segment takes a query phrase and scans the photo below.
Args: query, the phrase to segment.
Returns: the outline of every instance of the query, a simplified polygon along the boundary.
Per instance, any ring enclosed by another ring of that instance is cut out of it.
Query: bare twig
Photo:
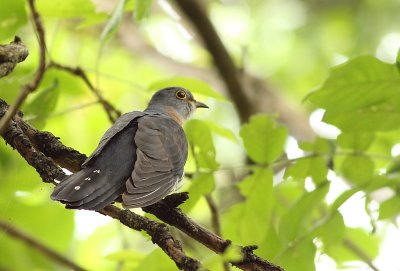
[[[103,97],[101,93],[91,82],[82,68],[78,67],[70,67],[53,61],[52,60],[48,66],[48,68],[54,68],[68,72],[72,74],[81,78],[88,87],[94,94],[103,107],[111,123],[115,122],[116,119],[120,116],[121,116],[121,112],[118,110],[109,102]]]
[[[6,221],[0,220],[0,227],[4,233],[12,237],[21,241],[31,247],[35,249],[49,258],[53,261],[58,263],[72,270],[77,271],[82,271],[86,270],[57,252],[53,250],[37,240],[36,240],[23,231],[8,223]]]
[[[0,78],[5,76],[12,72],[17,63],[24,61],[28,55],[28,51],[26,47],[18,36],[15,36],[14,41],[9,44],[5,45],[0,45]]]
[[[15,102],[9,109],[6,113],[4,117],[0,121],[0,136],[5,131],[7,126],[27,97],[32,91],[36,90],[40,83],[43,77],[45,70],[46,51],[45,38],[45,34],[41,19],[36,9],[34,4],[34,0],[28,0],[29,7],[31,11],[32,15],[34,26],[38,36],[39,48],[39,63],[37,71],[36,69],[36,74],[32,82],[23,86]]]

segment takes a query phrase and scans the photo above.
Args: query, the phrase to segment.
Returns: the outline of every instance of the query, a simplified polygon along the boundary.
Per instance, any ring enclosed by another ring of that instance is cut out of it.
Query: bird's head
[[[190,91],[181,87],[170,87],[159,90],[152,97],[147,107],[146,111],[152,111],[164,113],[172,117],[176,121],[181,124],[190,117],[193,112],[198,108],[209,108],[206,104],[196,101]]]

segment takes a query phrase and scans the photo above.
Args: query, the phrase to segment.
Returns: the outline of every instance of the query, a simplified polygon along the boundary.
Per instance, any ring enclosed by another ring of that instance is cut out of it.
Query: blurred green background
[[[198,99],[210,105],[210,110],[199,110],[185,127],[193,151],[185,169],[195,177],[186,180],[182,190],[191,192],[191,198],[181,207],[193,219],[211,229],[210,210],[204,195],[211,195],[218,207],[223,237],[241,245],[258,244],[256,254],[290,270],[397,270],[400,262],[393,252],[395,240],[400,240],[397,215],[400,211],[399,183],[397,174],[388,175],[388,164],[396,168],[399,151],[398,103],[400,79],[395,63],[400,41],[400,2],[396,0],[337,0],[242,0],[200,1],[241,74],[259,82],[246,88],[257,112],[268,112],[271,116],[259,115],[243,126],[223,82],[215,68],[212,58],[188,19],[182,14],[173,1],[109,0],[36,0],[36,5],[45,27],[48,60],[73,67],[80,66],[107,100],[123,112],[144,109],[153,92],[162,86],[181,85],[190,89]],[[51,185],[42,183],[37,173],[12,148],[0,143],[0,219],[14,225],[88,270],[176,270],[174,263],[143,234],[130,230],[98,213],[65,210],[61,204],[50,200]],[[37,128],[52,132],[65,144],[88,155],[95,148],[101,136],[111,124],[97,99],[80,78],[56,69],[49,69],[36,92],[30,95],[22,108],[25,118]],[[28,58],[17,66],[13,72],[0,80],[0,97],[12,105],[23,83],[31,81],[38,65],[38,44],[27,3],[23,0],[0,0],[0,44],[10,43],[17,34],[30,51]],[[3,229],[0,233],[0,270],[67,270],[34,249],[9,236]],[[216,255],[178,231],[173,230],[189,255],[200,260],[209,270],[223,270],[224,256]],[[359,101],[362,106],[380,105],[383,98],[394,110],[372,120],[361,115],[365,122],[362,133],[351,131],[359,121],[354,115],[361,109],[351,107]],[[360,55],[370,55],[379,58],[358,59],[331,73],[332,85],[326,83],[307,99],[307,95],[321,85],[330,74],[328,69]],[[376,82],[375,99],[364,102],[368,82]],[[326,110],[325,121],[345,131],[338,140],[339,130],[320,122],[323,112],[317,107]],[[347,106],[349,114],[338,120],[338,111]],[[348,87],[353,81],[361,82],[355,90]],[[392,117],[391,122],[378,128],[378,124]],[[284,151],[293,162],[281,157]],[[307,154],[312,155],[305,159],[296,159]],[[248,165],[247,155],[255,163]]]

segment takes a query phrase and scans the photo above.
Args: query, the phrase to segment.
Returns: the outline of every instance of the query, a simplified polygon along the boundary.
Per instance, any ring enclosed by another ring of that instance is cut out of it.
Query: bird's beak
[[[196,108],[209,108],[207,105],[201,102],[197,101],[195,101],[195,104]]]

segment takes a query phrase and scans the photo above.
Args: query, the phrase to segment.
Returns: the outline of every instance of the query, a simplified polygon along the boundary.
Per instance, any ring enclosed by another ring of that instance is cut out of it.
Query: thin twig
[[[70,67],[53,61],[52,60],[48,66],[48,68],[53,68],[65,71],[70,73],[81,78],[84,82],[97,98],[103,107],[111,123],[114,123],[116,119],[120,116],[121,116],[121,112],[118,110],[109,102],[103,97],[101,93],[91,82],[83,69],[79,67]]]
[[[45,60],[46,62],[46,55],[45,34],[41,19],[36,9],[34,4],[34,0],[28,0],[29,7],[31,11],[34,26],[37,33],[39,46],[39,63],[34,80],[30,83],[23,86],[15,102],[9,109],[6,113],[4,117],[0,121],[0,136],[5,131],[7,126],[27,97],[30,93],[37,89],[43,77],[46,67]]]
[[[38,251],[46,256],[52,260],[66,267],[75,271],[82,271],[86,270],[75,263],[65,257],[37,240],[33,238],[26,233],[12,225],[0,219],[0,227],[4,233],[12,237],[21,241],[27,245]]]

